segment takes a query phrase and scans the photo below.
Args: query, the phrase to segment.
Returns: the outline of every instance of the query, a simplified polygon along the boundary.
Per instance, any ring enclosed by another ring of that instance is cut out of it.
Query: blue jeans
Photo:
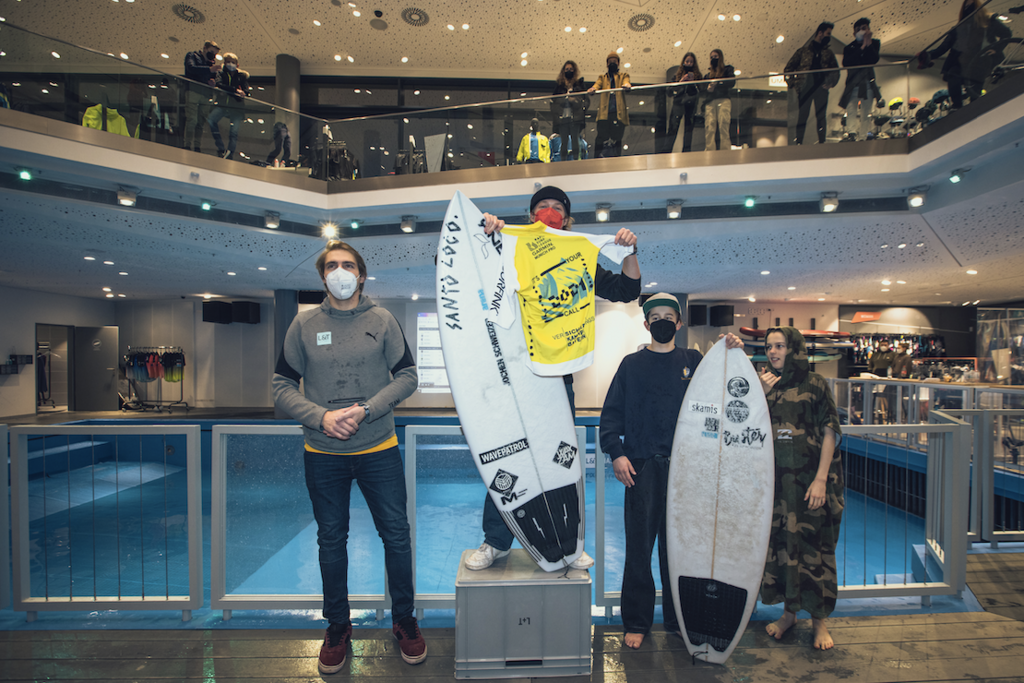
[[[513,533],[509,530],[491,497],[487,493],[485,500],[482,521],[482,526],[484,533],[484,542],[492,547],[502,551],[508,550],[511,546],[514,539]],[[575,410],[574,391],[572,382],[566,382],[565,387],[572,415],[575,419]]]
[[[219,127],[219,121],[225,117],[229,118],[230,124],[229,140],[227,151],[232,153],[236,150],[240,126],[245,112],[239,108],[231,108],[218,106],[213,109],[208,118],[208,122],[217,148],[219,152],[224,152],[225,149]]]
[[[414,588],[410,529],[406,508],[407,498],[402,460],[398,447],[380,452],[355,456],[327,455],[305,451],[304,456],[306,482],[318,528],[319,558],[323,582],[324,616],[331,624],[341,624],[349,621],[347,537],[349,530],[351,485],[354,480],[358,483],[385,547],[385,567],[392,600],[392,619],[395,623],[414,612]],[[364,567],[366,571],[377,572],[378,568]]]

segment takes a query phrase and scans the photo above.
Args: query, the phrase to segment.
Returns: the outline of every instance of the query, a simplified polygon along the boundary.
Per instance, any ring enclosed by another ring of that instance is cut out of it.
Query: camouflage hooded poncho
[[[785,336],[789,348],[782,371],[769,370],[782,377],[766,395],[775,437],[775,502],[767,560],[761,590],[761,599],[764,604],[784,603],[789,611],[807,610],[815,618],[826,618],[834,610],[838,589],[835,553],[844,503],[843,473],[837,447],[829,469],[825,504],[817,510],[810,510],[804,498],[817,473],[826,428],[831,428],[839,439],[840,425],[833,397],[824,378],[809,371],[808,354],[803,336],[794,327],[772,328],[767,333],[780,332]]]

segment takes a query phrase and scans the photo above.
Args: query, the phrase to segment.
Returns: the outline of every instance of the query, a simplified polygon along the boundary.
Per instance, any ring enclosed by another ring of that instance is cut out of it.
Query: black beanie
[[[565,209],[567,217],[571,215],[571,204],[569,198],[561,189],[554,186],[544,186],[532,196],[530,203],[530,214],[534,213],[534,207],[541,201],[547,199],[551,199],[562,203]]]

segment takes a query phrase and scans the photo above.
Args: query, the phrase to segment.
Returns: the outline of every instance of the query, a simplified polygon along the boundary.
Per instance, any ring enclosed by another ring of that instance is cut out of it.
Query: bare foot
[[[624,637],[624,642],[626,646],[632,649],[638,649],[641,645],[644,639],[645,635],[641,633],[626,633]]]
[[[820,650],[827,650],[834,648],[834,642],[826,626],[824,619],[812,618],[813,640],[813,648]]]
[[[797,622],[797,615],[785,609],[783,617],[778,620],[767,625],[766,632],[777,640],[781,639],[787,630],[794,626]]]

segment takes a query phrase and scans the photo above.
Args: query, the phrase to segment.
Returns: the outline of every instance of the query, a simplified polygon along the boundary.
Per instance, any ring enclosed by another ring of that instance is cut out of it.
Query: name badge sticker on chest
[[[329,332],[321,332],[317,333],[316,338],[318,346],[331,345],[331,334],[333,333]]]

